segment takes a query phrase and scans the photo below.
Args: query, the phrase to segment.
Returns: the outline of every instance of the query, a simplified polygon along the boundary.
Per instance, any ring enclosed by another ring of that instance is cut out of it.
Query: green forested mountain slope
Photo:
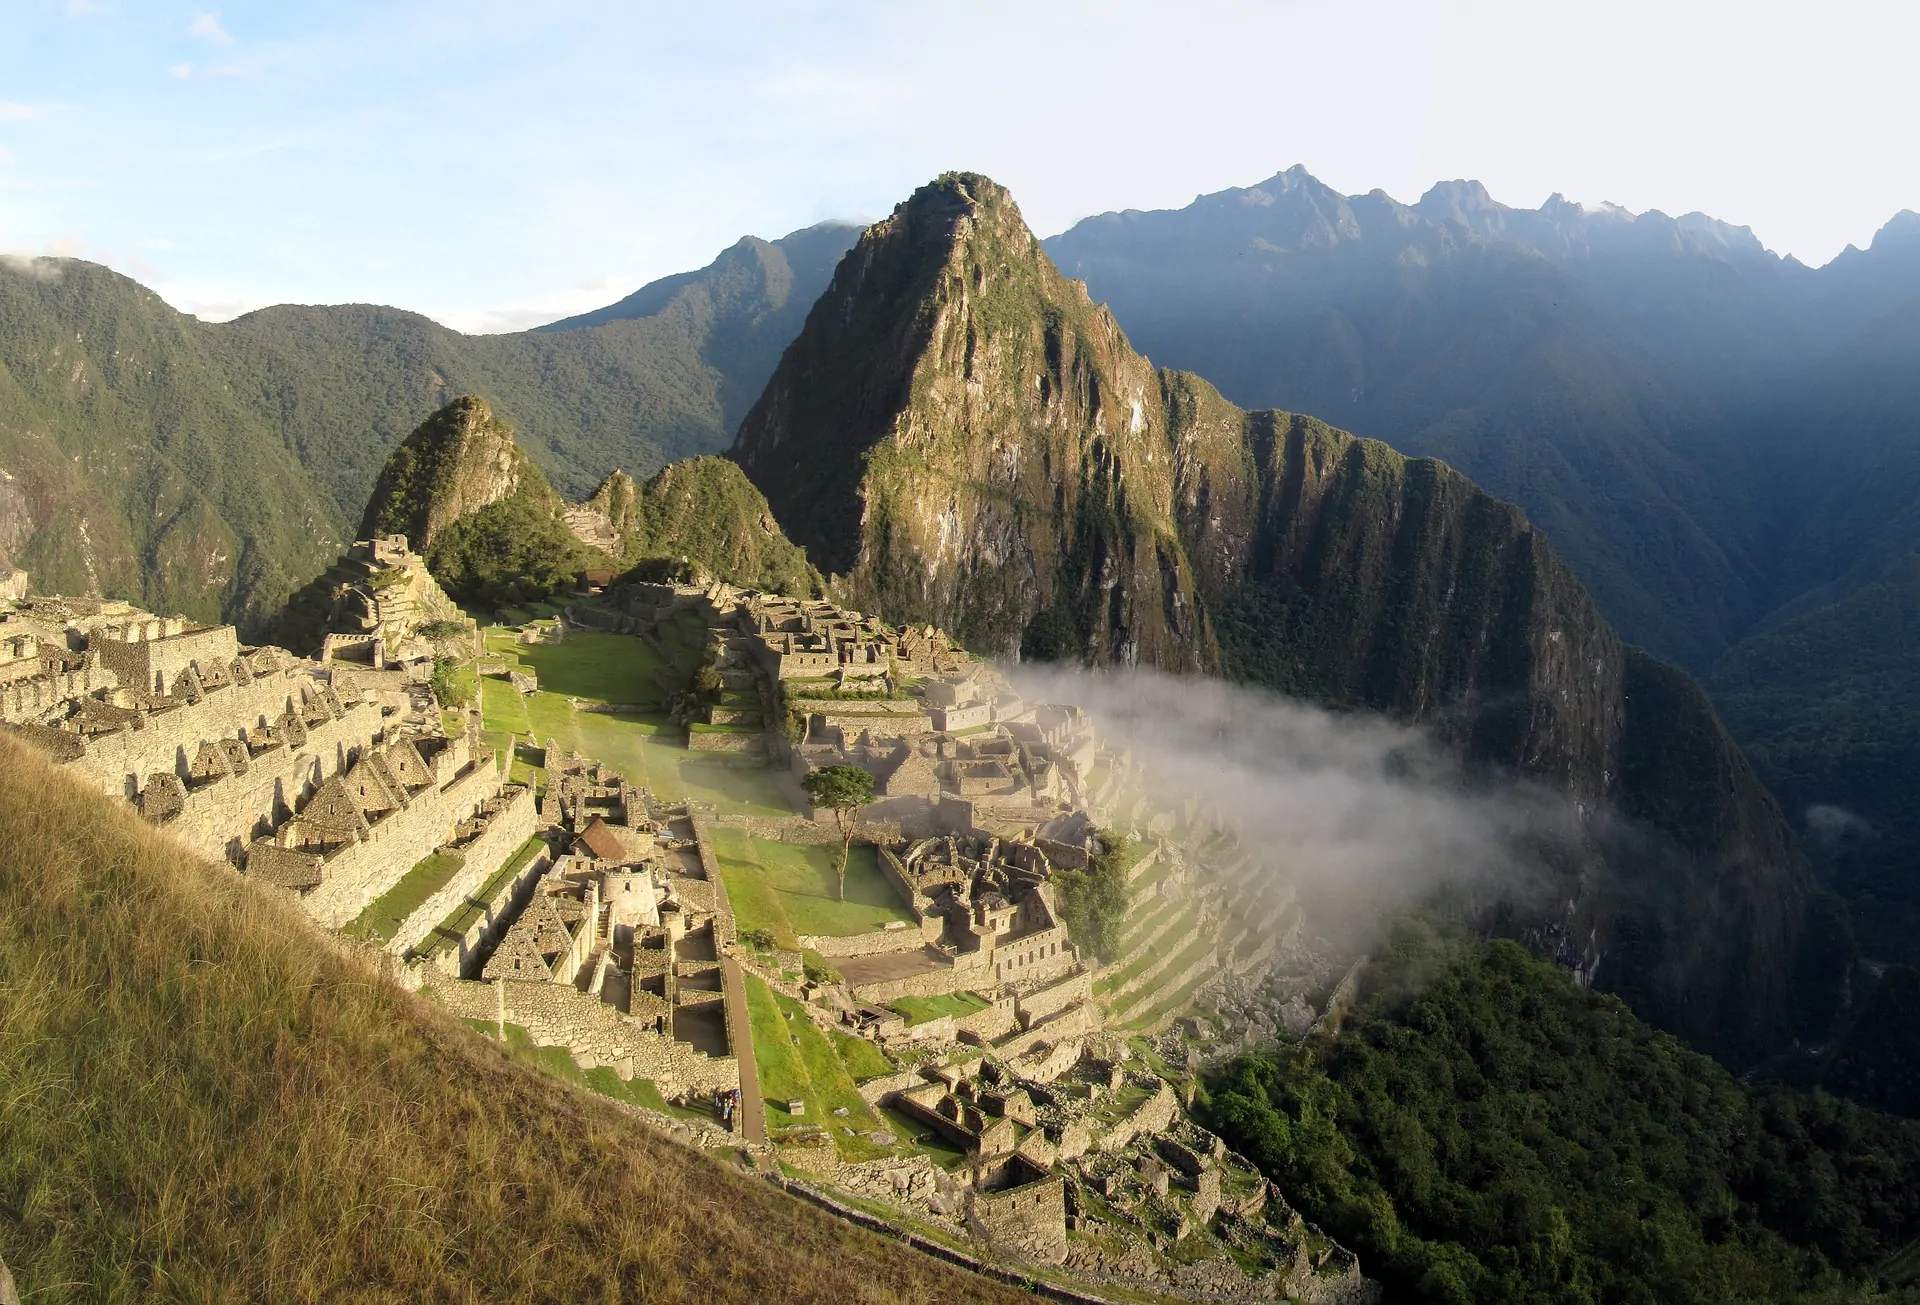
[[[595,325],[497,336],[462,336],[415,314],[373,306],[275,307],[220,325],[179,315],[138,284],[98,266],[64,259],[0,265],[0,566],[24,565],[46,589],[122,593],[158,610],[234,619],[253,630],[296,586],[325,567],[352,530],[388,452],[431,411],[464,392],[486,396],[517,429],[529,455],[562,494],[583,498],[615,467],[646,475],[669,461],[719,449],[778,358],[790,317],[824,288],[835,242],[850,243],[852,229],[829,225],[774,242],[743,242],[700,273],[690,273]]]
[[[1810,846],[1854,908],[1854,927],[1868,956],[1920,964],[1920,297],[1901,310],[1877,323],[1805,382],[1792,403],[1775,408],[1763,433],[1777,457],[1783,536],[1777,611],[1717,661],[1706,679],[1730,726],[1742,737],[1762,774],[1793,812],[1812,812]]]
[[[619,560],[630,567],[648,562],[669,564],[661,573],[676,572],[681,561],[695,564],[711,575],[745,587],[803,597],[817,594],[825,583],[801,549],[788,540],[773,516],[765,498],[731,459],[710,456],[687,459],[668,465],[641,486],[619,471],[610,476],[585,506],[597,513],[620,538]]]
[[[1744,1087],[1719,1066],[1649,1028],[1614,999],[1587,993],[1508,942],[1461,948],[1409,927],[1366,969],[1358,1011],[1337,1037],[1248,1056],[1211,1075],[1201,1109],[1211,1125],[1264,1169],[1305,1214],[1358,1253],[1395,1299],[1427,1305],[1776,1302],[1914,1302],[1920,1290],[1875,1291],[1880,1268],[1920,1234],[1920,1122],[1892,1119],[1823,1095]]]
[[[1158,370],[1133,351],[1112,316],[1054,268],[1004,190],[978,175],[951,174],[924,188],[861,238],[743,425],[735,453],[786,529],[852,603],[897,621],[936,621],[984,651],[1227,672],[1343,706],[1361,706],[1436,725],[1479,761],[1532,774],[1660,829],[1667,849],[1616,861],[1609,891],[1580,906],[1575,937],[1594,937],[1603,982],[1633,989],[1647,1015],[1739,1060],[1783,1043],[1797,1023],[1795,982],[1810,884],[1781,816],[1691,680],[1624,645],[1529,519],[1448,468],[1283,412],[1244,412],[1194,375]]]

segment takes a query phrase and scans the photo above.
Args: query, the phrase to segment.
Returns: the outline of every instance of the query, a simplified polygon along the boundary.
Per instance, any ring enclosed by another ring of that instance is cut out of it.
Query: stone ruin
[[[415,962],[414,981],[454,1009],[473,1018],[523,1026],[536,1045],[565,1047],[583,1069],[610,1067],[622,1078],[648,1078],[669,1098],[704,1099],[716,1090],[740,1086],[725,998],[721,956],[733,945],[731,916],[696,830],[696,816],[685,808],[667,808],[597,761],[563,752],[550,741],[544,758],[549,784],[538,814],[546,845],[564,851],[529,866],[522,882],[504,886],[474,944]]]

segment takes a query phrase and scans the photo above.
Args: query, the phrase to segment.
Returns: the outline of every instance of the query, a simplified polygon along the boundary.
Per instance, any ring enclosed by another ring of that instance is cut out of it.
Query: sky
[[[1554,3],[1550,0],[1343,0],[888,3],[710,0],[697,4],[400,0],[199,5],[113,0],[0,0],[0,254],[63,254],[107,263],[200,317],[220,320],[272,302],[381,302],[417,310],[465,331],[516,329],[611,302],[657,276],[701,266],[744,233],[772,237],[830,217],[871,221],[942,170],[976,169],[1008,185],[1041,235],[1107,209],[1181,207],[1199,194],[1258,182],[1295,163],[1349,194],[1379,188],[1409,203],[1439,178],[1478,178],[1503,202],[1534,207],[1550,194],[1677,214],[1697,210],[1752,228],[1767,246],[1817,266],[1920,200],[1909,54],[1920,45],[1920,7],[1891,3]]]

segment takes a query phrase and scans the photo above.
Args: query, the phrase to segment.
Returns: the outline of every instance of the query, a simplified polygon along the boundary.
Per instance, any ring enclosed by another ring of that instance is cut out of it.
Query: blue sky
[[[652,277],[701,265],[744,232],[772,236],[829,217],[874,218],[940,170],[972,167],[1007,183],[1043,235],[1106,208],[1181,206],[1200,192],[1253,183],[1297,162],[1347,192],[1381,188],[1409,202],[1439,177],[1477,177],[1507,203],[1537,204],[1549,193],[1677,213],[1697,209],[1752,227],[1769,246],[1819,264],[1920,199],[1909,58],[1920,32],[1910,6],[1842,1],[1811,5],[1466,0],[1185,3],[553,3],[141,3],[134,0],[0,0],[0,251],[92,257],[139,278],[184,310],[219,318],[273,301],[398,303],[464,329],[509,329],[610,302]]]

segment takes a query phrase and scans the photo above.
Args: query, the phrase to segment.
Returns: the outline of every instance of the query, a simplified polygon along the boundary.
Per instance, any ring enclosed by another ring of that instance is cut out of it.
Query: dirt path
[[[743,974],[736,959],[724,956],[721,962],[728,1021],[735,1035],[732,1051],[738,1063],[741,1097],[740,1110],[743,1135],[748,1142],[763,1144],[768,1142],[764,1104],[759,1081]]]

